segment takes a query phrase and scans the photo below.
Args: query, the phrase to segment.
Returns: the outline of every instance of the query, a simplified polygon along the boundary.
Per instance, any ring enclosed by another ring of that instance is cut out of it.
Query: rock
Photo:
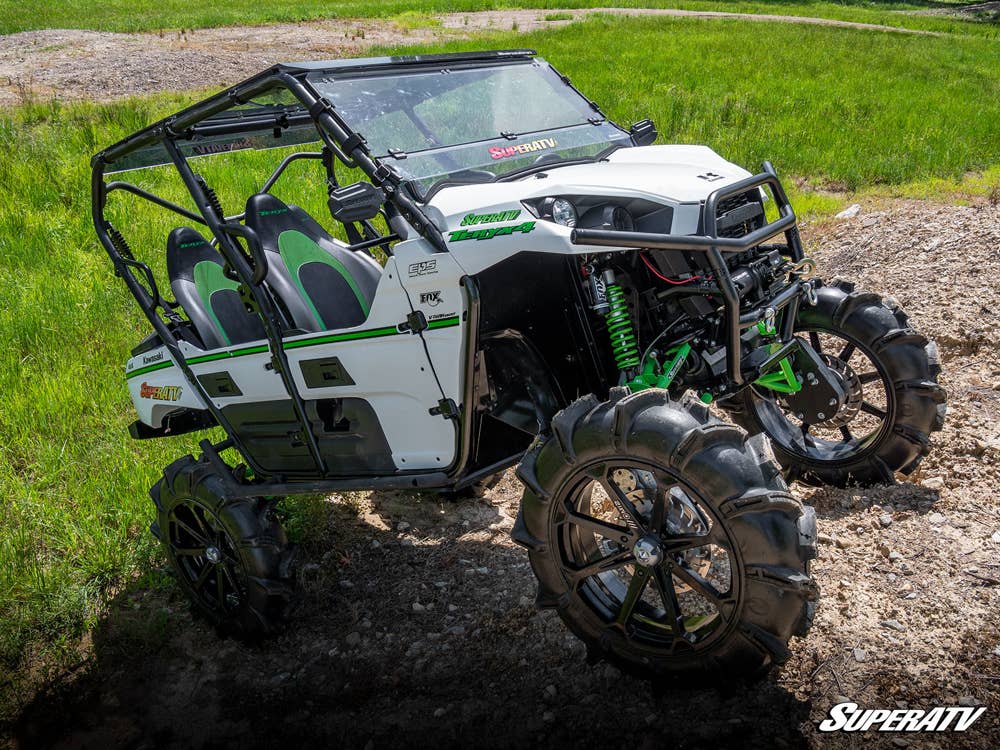
[[[484,575],[489,573],[489,568],[484,566],[485,567],[481,567],[475,568],[475,572]]]
[[[439,707],[434,710],[433,715],[436,718],[441,718],[447,713],[446,709],[442,707]]]
[[[377,540],[373,540],[370,544],[370,548],[373,549],[378,549],[382,546],[380,542]]]
[[[880,624],[884,627],[894,630],[898,632],[906,632],[906,627],[901,623],[897,620],[893,619],[885,619],[887,620],[882,620]]]
[[[410,547],[414,546],[414,542],[412,539],[406,538],[402,540],[401,540],[400,544],[404,547]]]
[[[459,609],[456,605],[452,604],[449,604],[447,608],[448,612],[454,612],[458,610]]]
[[[542,716],[542,720],[547,723],[551,723],[555,721],[555,714],[551,711],[545,711]]]
[[[886,577],[888,582],[892,583],[896,581],[898,577],[895,573],[889,573]]]
[[[936,512],[928,515],[928,522],[932,525],[939,526],[947,522],[947,518],[941,513]]]
[[[549,684],[544,690],[546,697],[550,698],[555,698],[558,692],[556,686],[553,684]]]
[[[343,589],[348,589],[353,588],[354,584],[349,580],[343,579],[338,582],[338,585]]]
[[[868,657],[867,651],[862,648],[858,647],[853,649],[853,654],[856,661],[860,663],[863,663],[867,661]]]
[[[818,542],[825,544],[836,544],[836,538],[831,535],[823,533],[818,533],[817,538]]]
[[[938,476],[926,478],[921,482],[921,486],[928,489],[937,491],[943,489],[945,485],[943,477]]]
[[[902,555],[896,551],[891,551],[888,556],[889,561],[897,561],[902,559]]]
[[[840,219],[847,219],[852,218],[860,212],[861,208],[859,204],[853,204],[835,215],[835,218]]]
[[[1000,645],[999,645],[995,647],[994,648],[992,653],[996,656],[1000,657]]]
[[[901,747],[905,748],[910,746],[910,741],[901,737],[897,737],[892,739],[892,744],[897,747]]]
[[[857,542],[853,541],[853,540],[841,537],[835,537],[835,543],[838,548],[844,549],[848,549],[856,546]]]
[[[412,611],[416,613],[421,613],[426,611],[426,607],[417,601],[412,604]]]
[[[399,521],[396,526],[397,531],[405,531],[411,528],[411,524],[404,521]]]
[[[462,625],[457,625],[445,629],[444,633],[447,635],[457,636],[464,635],[466,631],[466,627]]]
[[[889,527],[893,521],[893,516],[889,513],[884,513],[879,516],[879,524],[883,527]]]
[[[976,707],[982,704],[973,696],[970,696],[961,696],[958,701],[958,704],[963,707]]]
[[[1000,543],[1000,531],[997,531],[992,534],[991,539],[993,542]]]
[[[846,696],[842,695],[835,695],[832,699],[836,705],[837,704],[848,702],[852,702],[850,698]]]
[[[434,582],[434,586],[439,589],[443,589],[447,587],[449,582],[445,581],[436,581],[438,582]]]
[[[361,643],[362,637],[360,633],[355,631],[347,635],[345,639],[345,644],[349,647],[355,647]]]

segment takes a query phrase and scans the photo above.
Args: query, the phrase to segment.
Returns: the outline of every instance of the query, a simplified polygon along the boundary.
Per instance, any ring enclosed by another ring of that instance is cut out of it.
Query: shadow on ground
[[[158,590],[128,590],[119,595],[94,633],[93,654],[85,673],[38,696],[24,711],[15,730],[15,746],[81,748],[305,747],[508,747],[516,745],[666,747],[804,747],[799,725],[807,721],[810,707],[772,680],[750,688],[720,685],[720,690],[667,689],[655,695],[649,684],[624,675],[606,664],[587,665],[583,647],[552,613],[537,613],[532,606],[535,585],[524,553],[508,542],[509,514],[483,498],[445,505],[432,498],[409,498],[384,494],[364,500],[364,507],[327,503],[324,514],[310,513],[311,523],[328,525],[321,544],[306,545],[300,594],[289,629],[277,639],[253,647],[220,638],[204,624],[193,620],[181,595],[169,584]]]

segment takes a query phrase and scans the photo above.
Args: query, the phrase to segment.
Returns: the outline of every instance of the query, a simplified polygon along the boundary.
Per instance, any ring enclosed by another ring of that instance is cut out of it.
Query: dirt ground
[[[939,342],[950,406],[944,431],[935,435],[935,450],[907,483],[864,490],[815,490],[795,485],[793,491],[816,507],[821,535],[820,557],[812,569],[822,591],[819,613],[808,637],[793,640],[791,661],[761,685],[692,691],[676,684],[657,691],[605,664],[587,665],[583,648],[552,613],[533,610],[534,581],[524,553],[508,539],[521,491],[511,473],[484,498],[453,503],[386,493],[330,497],[313,515],[328,542],[306,550],[293,625],[278,639],[253,648],[219,638],[193,618],[174,587],[123,592],[93,635],[77,668],[61,676],[27,707],[16,730],[16,748],[151,748],[311,746],[373,748],[390,746],[497,747],[580,744],[635,748],[846,747],[994,748],[1000,746],[1000,507],[1000,361],[996,333],[1000,320],[1000,207],[985,201],[967,207],[897,200],[862,206],[857,215],[804,228],[805,243],[827,277],[837,274],[895,298],[910,312],[912,324]],[[987,712],[967,733],[934,735],[822,735],[815,728],[832,704],[849,699],[867,708],[987,705]]]
[[[544,20],[553,10],[507,10],[446,14],[427,18],[431,25],[379,20],[337,19],[308,22],[134,34],[73,30],[40,30],[0,36],[0,106],[11,106],[30,98],[111,99],[133,95],[229,85],[278,62],[359,56],[374,46],[423,43],[465,37],[488,30],[517,30],[521,32],[564,25],[572,20]],[[783,15],[751,15],[659,9],[608,8],[559,11],[559,16],[571,15],[574,20],[593,13],[726,18],[767,22],[787,22],[887,30],[904,33],[930,33],[862,23]]]

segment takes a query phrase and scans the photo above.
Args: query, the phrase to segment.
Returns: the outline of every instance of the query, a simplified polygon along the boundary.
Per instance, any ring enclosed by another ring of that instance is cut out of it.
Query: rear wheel
[[[179,584],[191,600],[195,610],[222,631],[246,638],[254,638],[272,633],[281,626],[292,591],[293,580],[292,553],[283,530],[274,514],[273,503],[260,498],[226,499],[220,478],[209,464],[187,456],[172,464],[150,492],[157,509],[157,519],[152,531],[162,543]]]
[[[600,405],[593,396],[579,400],[554,418],[552,436],[531,448],[517,471],[527,487],[513,537],[527,548],[539,585],[537,605],[555,609],[570,629],[587,644],[591,653],[642,675],[680,677],[691,683],[714,678],[758,678],[788,657],[787,642],[793,634],[803,635],[812,621],[816,589],[808,574],[808,560],[815,556],[815,515],[788,494],[777,466],[763,456],[742,430],[709,417],[707,409],[696,402],[686,408],[669,401],[664,391],[648,391]]]
[[[855,291],[850,283],[840,282],[818,288],[818,305],[802,308],[795,330],[805,336],[840,381],[848,395],[843,408],[816,424],[805,423],[777,394],[751,385],[725,406],[736,421],[752,433],[766,432],[789,480],[796,479],[810,485],[863,486],[894,482],[894,472],[911,473],[930,449],[930,434],[944,426],[945,392],[936,382],[940,370],[936,346],[909,327],[906,315],[893,301],[884,301],[877,295]]]

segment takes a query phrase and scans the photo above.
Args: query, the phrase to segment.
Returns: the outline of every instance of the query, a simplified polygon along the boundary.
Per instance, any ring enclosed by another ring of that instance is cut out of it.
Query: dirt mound
[[[279,736],[290,745],[373,747],[388,745],[497,747],[610,743],[613,747],[854,747],[853,735],[821,736],[814,728],[833,704],[849,698],[867,709],[987,704],[987,713],[966,733],[937,738],[943,746],[976,748],[1000,746],[1000,508],[1000,360],[994,335],[1000,316],[1000,210],[986,203],[963,207],[908,201],[862,207],[857,216],[804,228],[805,242],[827,277],[836,273],[900,300],[915,326],[939,341],[951,410],[935,449],[909,483],[861,491],[793,489],[817,507],[822,545],[814,570],[823,593],[815,625],[780,674],[753,689],[721,683],[719,691],[686,692],[682,686],[660,693],[604,664],[587,665],[582,646],[551,613],[534,612],[534,583],[525,555],[508,538],[521,490],[510,474],[487,498],[455,504],[385,493],[351,495],[316,504],[314,522],[326,530],[327,544],[305,551],[301,596],[292,625],[284,636],[253,649],[220,639],[192,619],[174,587],[124,593],[94,634],[93,653],[81,668],[28,708],[17,731],[23,746],[164,747],[264,747]],[[878,747],[920,745],[923,737],[866,734],[865,743]]]

